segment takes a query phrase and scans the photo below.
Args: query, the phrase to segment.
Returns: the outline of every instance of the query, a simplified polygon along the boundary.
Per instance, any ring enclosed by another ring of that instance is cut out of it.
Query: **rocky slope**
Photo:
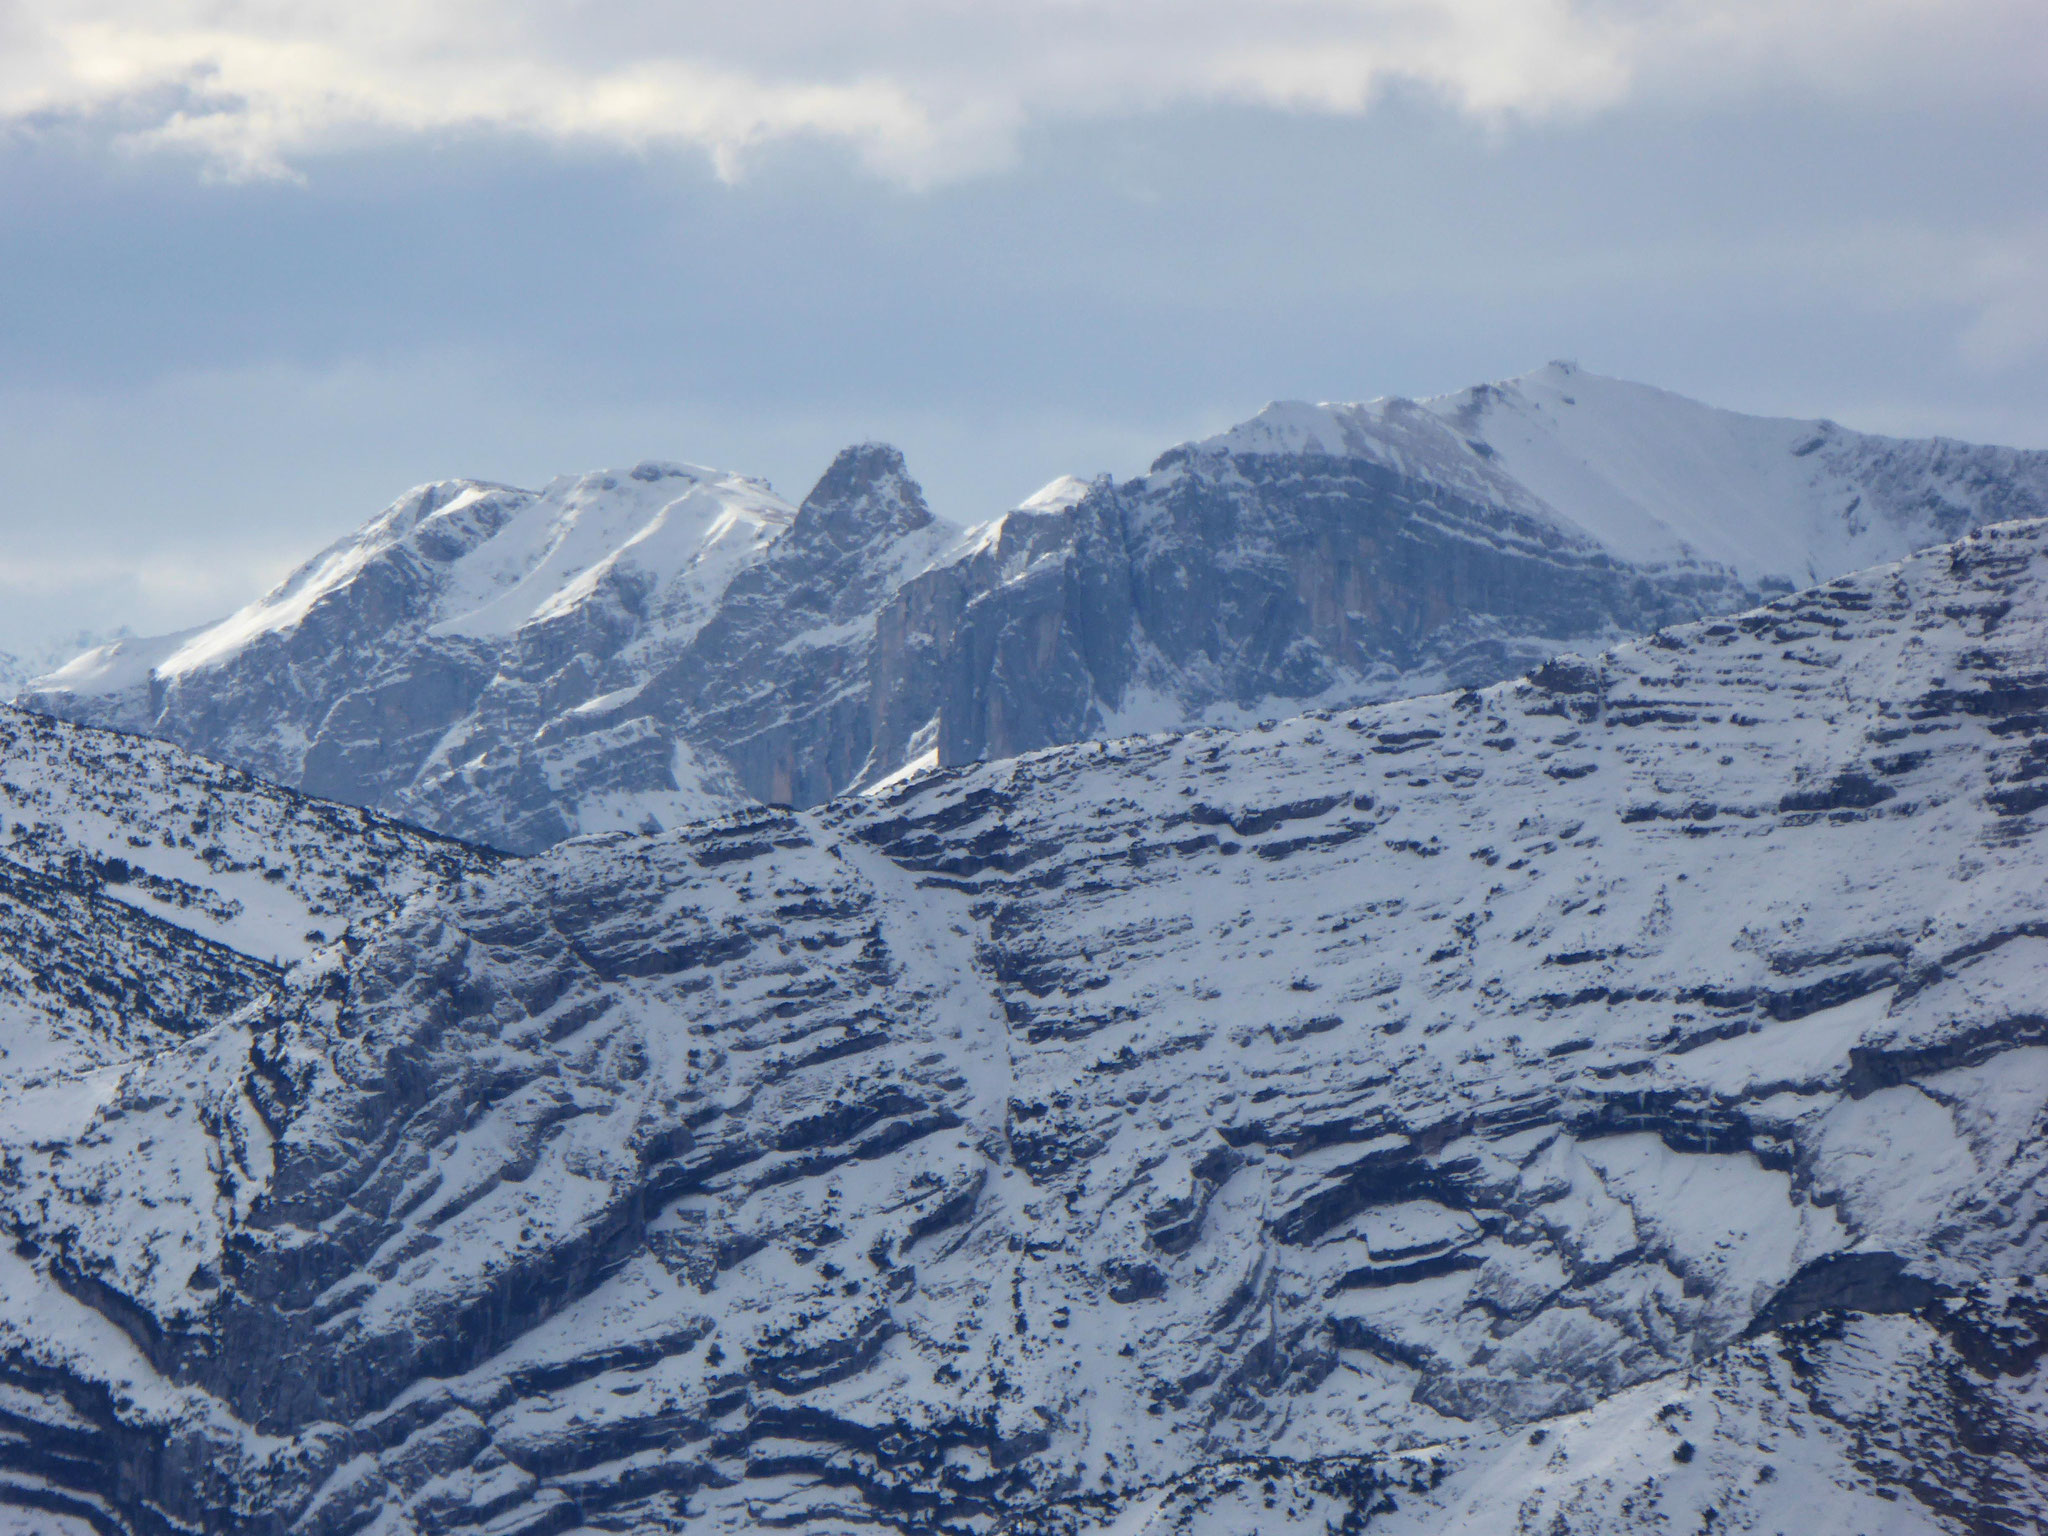
[[[496,862],[496,856],[352,808],[316,801],[158,742],[82,728],[19,710],[0,710],[0,882],[5,882],[6,974],[0,985],[0,1077],[101,1065],[164,1047],[274,986],[283,968],[343,934],[353,918]]]
[[[2048,514],[2048,454],[1866,437],[1823,422],[1753,419],[1556,364],[1524,379],[1421,402],[1275,407],[1228,433],[1168,451],[1146,475],[1122,484],[1062,479],[1015,512],[964,533],[934,519],[893,449],[847,449],[795,513],[758,483],[684,466],[649,464],[527,492],[457,481],[419,490],[239,615],[197,634],[104,647],[33,685],[24,701],[59,716],[153,733],[298,786],[511,850],[534,851],[575,832],[667,825],[753,800],[807,805],[926,766],[958,764],[1134,730],[1236,722],[1501,680],[1569,647],[1591,648],[1900,555],[1991,520]]]
[[[9,1080],[0,1151],[0,1502],[109,1531],[801,1531],[1258,1532],[2033,1531],[2048,1514],[2044,1172],[2048,1135],[2043,811],[2048,809],[2048,524],[2034,521],[1501,685],[1250,729],[1130,738],[947,773],[807,812],[760,808],[673,832],[575,839],[529,861],[446,849],[440,877],[385,878],[280,975],[225,927],[213,1022],[174,1041]],[[12,717],[7,782],[29,740],[50,823],[84,846],[117,803],[159,848],[185,815],[155,780],[111,762],[69,789],[89,751],[179,755]],[[328,807],[333,870],[404,834]],[[311,920],[287,874],[268,930]],[[73,898],[131,902],[41,865]]]

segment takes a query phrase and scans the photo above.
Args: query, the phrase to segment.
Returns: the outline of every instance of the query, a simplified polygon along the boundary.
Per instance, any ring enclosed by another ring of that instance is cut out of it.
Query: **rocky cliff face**
[[[1592,648],[1897,556],[1992,520],[2048,514],[2048,454],[1866,437],[1823,422],[1752,419],[1557,365],[1521,380],[1423,402],[1273,407],[1227,434],[1173,449],[1132,482],[1058,482],[1021,509],[965,533],[934,519],[896,452],[872,444],[843,452],[797,512],[744,478],[662,463],[556,483],[541,494],[457,481],[419,490],[241,614],[197,634],[106,646],[30,687],[26,703],[68,718],[157,734],[273,778],[512,851],[535,851],[576,832],[661,827],[753,801],[807,806],[911,772],[1131,731],[1257,719],[1502,680],[1570,647]]]
[[[2048,1513],[2048,1423],[2040,1403],[2048,1034],[2041,1012],[2048,523],[1992,528],[1948,548],[1494,687],[1289,721],[1062,748],[804,812],[759,808],[676,832],[577,839],[525,861],[427,843],[373,818],[251,789],[221,846],[246,878],[165,1039],[6,1077],[0,1197],[14,1243],[0,1255],[0,1502],[132,1531],[997,1530],[1060,1532],[1726,1530],[2032,1531]],[[38,912],[92,900],[109,950],[204,850],[181,753],[10,715],[4,776],[55,847],[138,839],[126,883],[8,858],[54,885]],[[251,937],[309,923],[309,898],[333,911],[275,971]],[[61,984],[8,1026],[27,1041],[75,1016]],[[308,817],[319,820],[321,885],[293,885]],[[39,939],[1,937],[30,969]]]
[[[652,716],[693,721],[693,735],[714,743],[749,790],[771,803],[809,805],[828,799],[868,774],[874,754],[869,695],[871,653],[876,613],[908,575],[930,564],[955,533],[935,520],[896,450],[871,444],[840,453],[783,537],[729,587],[719,611],[690,646],[652,682],[642,705]]]
[[[1982,523],[2048,514],[2048,454],[1867,437],[1824,422],[1773,421],[1716,411],[1665,393],[1555,365],[1525,379],[1423,402],[1392,400],[1357,406],[1278,405],[1220,436],[1169,451],[1139,480],[1097,484],[1068,507],[1014,514],[980,531],[965,553],[907,585],[881,620],[875,671],[879,740],[901,744],[880,766],[909,761],[913,722],[925,723],[944,765],[1004,756],[1057,743],[1205,720],[1244,724],[1316,703],[1338,706],[1500,681],[1570,646],[1600,645],[1674,622],[1717,613],[1952,537]]]
[[[1170,452],[1139,482],[1099,485],[1074,507],[1052,515],[1013,514],[976,554],[918,577],[885,618],[876,672],[881,714],[898,721],[917,713],[898,696],[935,702],[937,761],[949,765],[1012,755],[1037,747],[1212,718],[1242,723],[1312,702],[1345,704],[1499,681],[1574,643],[1607,640],[1742,606],[1756,595],[1728,570],[1646,572],[1540,518],[1454,497],[1440,486],[1358,458],[1222,453],[1193,448]]]

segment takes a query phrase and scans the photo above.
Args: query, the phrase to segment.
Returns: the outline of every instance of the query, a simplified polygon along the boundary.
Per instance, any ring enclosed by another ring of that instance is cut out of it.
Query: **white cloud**
[[[24,558],[0,555],[0,690],[6,687],[9,655],[32,670],[44,670],[125,627],[140,627],[143,632],[175,630],[229,611],[275,583],[296,561],[238,561],[229,550],[208,550],[203,558],[166,558],[161,552],[132,558]]]
[[[481,130],[640,149],[698,147],[730,176],[753,147],[798,136],[846,142],[877,172],[912,184],[947,179],[1003,163],[1027,121],[1229,101],[1302,112],[1358,113],[1391,84],[1415,85],[1476,116],[1497,120],[1596,111],[1629,99],[1761,88],[1829,93],[2040,86],[2048,70],[2033,0],[1381,0],[749,0],[163,0],[0,0],[0,120],[26,126],[84,119],[113,126],[129,145],[193,150],[218,174],[286,176],[307,157],[370,137]]]

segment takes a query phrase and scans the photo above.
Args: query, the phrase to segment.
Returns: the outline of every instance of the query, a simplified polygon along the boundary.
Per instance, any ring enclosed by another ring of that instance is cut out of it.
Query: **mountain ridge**
[[[1553,655],[1719,612],[2011,516],[2048,513],[2048,453],[1869,437],[1822,422],[1746,417],[1556,364],[1524,378],[1428,400],[1325,406],[1278,403],[1230,431],[1170,449],[1133,480],[1060,478],[1009,514],[962,530],[934,516],[895,449],[849,448],[796,510],[744,476],[658,462],[558,481],[540,493],[458,481],[418,489],[228,621],[188,635],[109,646],[31,684],[21,701],[59,716],[159,734],[276,779],[519,852],[583,831],[661,826],[753,801],[809,805],[924,770],[1122,732],[1256,719],[1509,678]]]

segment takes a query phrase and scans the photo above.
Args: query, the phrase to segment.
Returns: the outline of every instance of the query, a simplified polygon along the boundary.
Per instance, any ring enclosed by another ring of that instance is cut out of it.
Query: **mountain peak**
[[[1085,497],[1093,487],[1093,482],[1071,474],[1063,474],[1049,482],[1019,504],[1018,511],[1057,512],[1075,505]]]
[[[903,453],[890,444],[868,442],[848,446],[838,453],[801,506],[795,528],[817,530],[842,543],[877,537],[894,538],[932,524],[935,520],[916,481],[909,476]]]
[[[241,612],[201,631],[105,648],[29,685],[23,699],[51,712],[178,740],[257,772],[511,849],[531,850],[577,831],[668,824],[728,802],[728,778],[765,801],[814,804],[937,751],[946,766],[1097,736],[1241,721],[1509,677],[1570,646],[1585,649],[1895,558],[1972,526],[2048,514],[2048,454],[1874,438],[1817,422],[1739,416],[1644,385],[1553,364],[1452,395],[1343,404],[1278,401],[1233,430],[1169,450],[1148,475],[1121,482],[1063,477],[971,532],[935,517],[895,446],[865,441],[838,452],[799,511],[755,479],[658,459],[564,478],[532,492],[457,480],[419,488]]]

